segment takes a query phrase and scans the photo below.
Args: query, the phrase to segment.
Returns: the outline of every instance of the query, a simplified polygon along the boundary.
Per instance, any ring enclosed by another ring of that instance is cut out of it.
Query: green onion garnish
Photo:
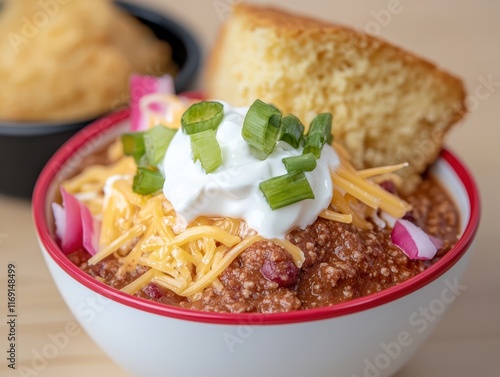
[[[144,132],[135,132],[133,133],[126,133],[121,136],[121,139],[123,147],[124,154],[127,156],[132,156],[138,165],[145,153]]]
[[[250,107],[245,117],[242,130],[242,136],[247,143],[256,150],[256,157],[265,160],[272,152],[276,144],[280,128],[281,118],[281,112],[275,107],[257,99]]]
[[[148,162],[152,165],[156,165],[162,160],[169,145],[177,130],[165,127],[166,126],[158,125],[145,132],[143,137],[144,141],[145,151]]]
[[[304,150],[303,153],[313,153],[318,160],[320,158],[322,149],[324,145],[328,140],[332,141],[331,136],[332,117],[331,113],[323,113],[316,116],[311,123],[310,128],[305,140]]]
[[[300,142],[304,132],[304,126],[296,116],[290,114],[282,118],[280,131],[278,139],[286,142],[293,147],[297,149],[300,145]]]
[[[311,153],[307,153],[299,156],[294,156],[281,159],[286,168],[288,173],[296,171],[313,171],[316,167],[316,160],[315,156]]]
[[[146,168],[138,167],[137,173],[134,177],[133,182],[133,192],[143,195],[147,195],[152,194],[162,189],[164,182],[164,178],[159,171]]]
[[[190,135],[207,130],[216,130],[222,121],[224,115],[223,106],[221,103],[213,101],[201,101],[203,102],[196,103],[190,106],[182,116],[181,121],[182,128],[186,134]]]
[[[216,170],[222,164],[222,157],[221,150],[214,131],[210,129],[190,135],[192,153],[194,161],[200,160],[202,166],[206,173],[210,173]]]
[[[315,197],[311,187],[304,172],[293,172],[261,182],[259,186],[272,210],[278,209],[306,199],[314,199]]]
[[[327,138],[326,143],[326,144],[331,145],[333,141],[333,134],[330,133]]]

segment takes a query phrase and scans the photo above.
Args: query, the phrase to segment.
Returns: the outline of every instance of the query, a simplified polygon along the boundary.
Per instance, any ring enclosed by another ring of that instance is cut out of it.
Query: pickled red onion
[[[147,129],[148,125],[139,105],[141,99],[146,95],[155,93],[162,94],[175,94],[174,82],[170,75],[166,75],[159,77],[138,75],[136,74],[131,77],[130,83],[131,111],[132,131],[143,131]]]
[[[62,206],[57,203],[52,203],[52,207],[54,215],[56,228],[56,234],[60,242],[61,248],[64,254],[69,254],[81,248],[83,244],[83,233],[81,215],[81,208],[80,203],[76,198],[61,187],[62,202]]]
[[[87,206],[80,202],[81,217],[82,231],[82,242],[83,246],[87,251],[92,256],[96,254],[98,250],[98,244],[100,232],[100,223],[94,219],[90,211]]]
[[[442,248],[444,244],[443,240],[440,239],[431,235],[429,235],[429,237],[431,241],[438,250]]]
[[[74,196],[69,193],[61,187],[62,202],[62,206],[57,203],[52,203],[52,207],[54,215],[56,228],[56,233],[63,253],[69,254],[84,247],[91,255],[95,255],[98,250],[98,239],[100,232],[100,223],[94,219],[89,209]]]
[[[435,241],[434,241],[420,228],[408,220],[398,219],[395,224],[391,234],[392,242],[404,252],[410,259],[428,260],[432,259],[437,253],[440,240],[434,237]]]

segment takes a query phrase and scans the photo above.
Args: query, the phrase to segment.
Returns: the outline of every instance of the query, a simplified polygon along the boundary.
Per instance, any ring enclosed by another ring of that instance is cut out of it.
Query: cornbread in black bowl
[[[26,198],[30,198],[37,178],[44,165],[57,149],[73,135],[98,117],[107,113],[93,114],[87,116],[73,117],[67,120],[43,120],[38,121],[12,120],[0,120],[0,178],[0,194]],[[167,43],[171,49],[171,59],[175,66],[174,78],[175,90],[181,92],[189,89],[195,78],[200,67],[201,55],[200,47],[195,37],[185,26],[166,15],[144,7],[140,5],[117,1],[116,4],[123,10],[134,17],[150,29],[159,40]],[[125,105],[109,102],[109,111],[115,110]],[[149,67],[148,74],[161,74],[154,65]],[[29,48],[31,39],[26,44],[18,45],[23,48]],[[0,10],[0,14],[6,10],[4,5]],[[45,96],[51,96],[50,92],[46,92]],[[93,69],[90,64],[87,69]],[[114,75],[112,70],[109,74]]]

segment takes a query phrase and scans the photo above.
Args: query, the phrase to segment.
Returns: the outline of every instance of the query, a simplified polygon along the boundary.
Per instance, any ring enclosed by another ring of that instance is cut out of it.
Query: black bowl
[[[192,89],[192,85],[200,66],[201,58],[201,51],[198,43],[190,32],[183,26],[171,19],[150,9],[138,5],[120,1],[115,1],[119,6],[137,18],[154,32],[158,39],[163,40],[168,42],[172,48],[172,53],[173,59],[181,69],[177,74],[174,80],[175,86],[177,92],[183,92]]]
[[[94,118],[68,122],[14,122],[0,121],[0,193],[25,198],[30,198],[37,178],[44,165],[60,146],[73,135],[94,120]],[[191,88],[200,66],[201,58],[201,49],[195,38],[184,26],[164,15],[139,5],[116,1],[119,6],[151,29],[158,38],[169,43],[172,48],[173,59],[180,69],[174,79],[176,92],[182,92]]]

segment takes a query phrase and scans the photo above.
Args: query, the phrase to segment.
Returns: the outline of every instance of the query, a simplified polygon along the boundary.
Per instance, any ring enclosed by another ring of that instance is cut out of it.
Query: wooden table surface
[[[476,177],[482,194],[483,208],[482,222],[477,240],[476,251],[465,278],[466,290],[454,304],[437,330],[412,361],[399,373],[398,377],[444,376],[465,377],[475,376],[488,377],[500,376],[500,253],[498,245],[500,204],[498,197],[500,171],[500,2],[493,0],[420,0],[322,1],[274,0],[273,2],[304,13],[332,20],[370,31],[432,60],[463,78],[469,89],[472,111],[467,120],[453,130],[446,144],[469,165]],[[127,375],[117,366],[82,332],[59,344],[54,340],[74,319],[62,300],[52,281],[38,248],[31,217],[30,202],[0,195],[0,299],[1,305],[0,376],[78,377],[91,375],[113,377],[123,377]],[[206,53],[215,37],[215,32],[235,0],[187,0],[179,1],[149,0],[143,2],[188,24],[198,37]],[[17,272],[18,328],[17,371],[11,371],[6,365],[7,338],[6,315],[6,275],[8,262],[15,263]],[[49,351],[50,359],[39,356]]]

